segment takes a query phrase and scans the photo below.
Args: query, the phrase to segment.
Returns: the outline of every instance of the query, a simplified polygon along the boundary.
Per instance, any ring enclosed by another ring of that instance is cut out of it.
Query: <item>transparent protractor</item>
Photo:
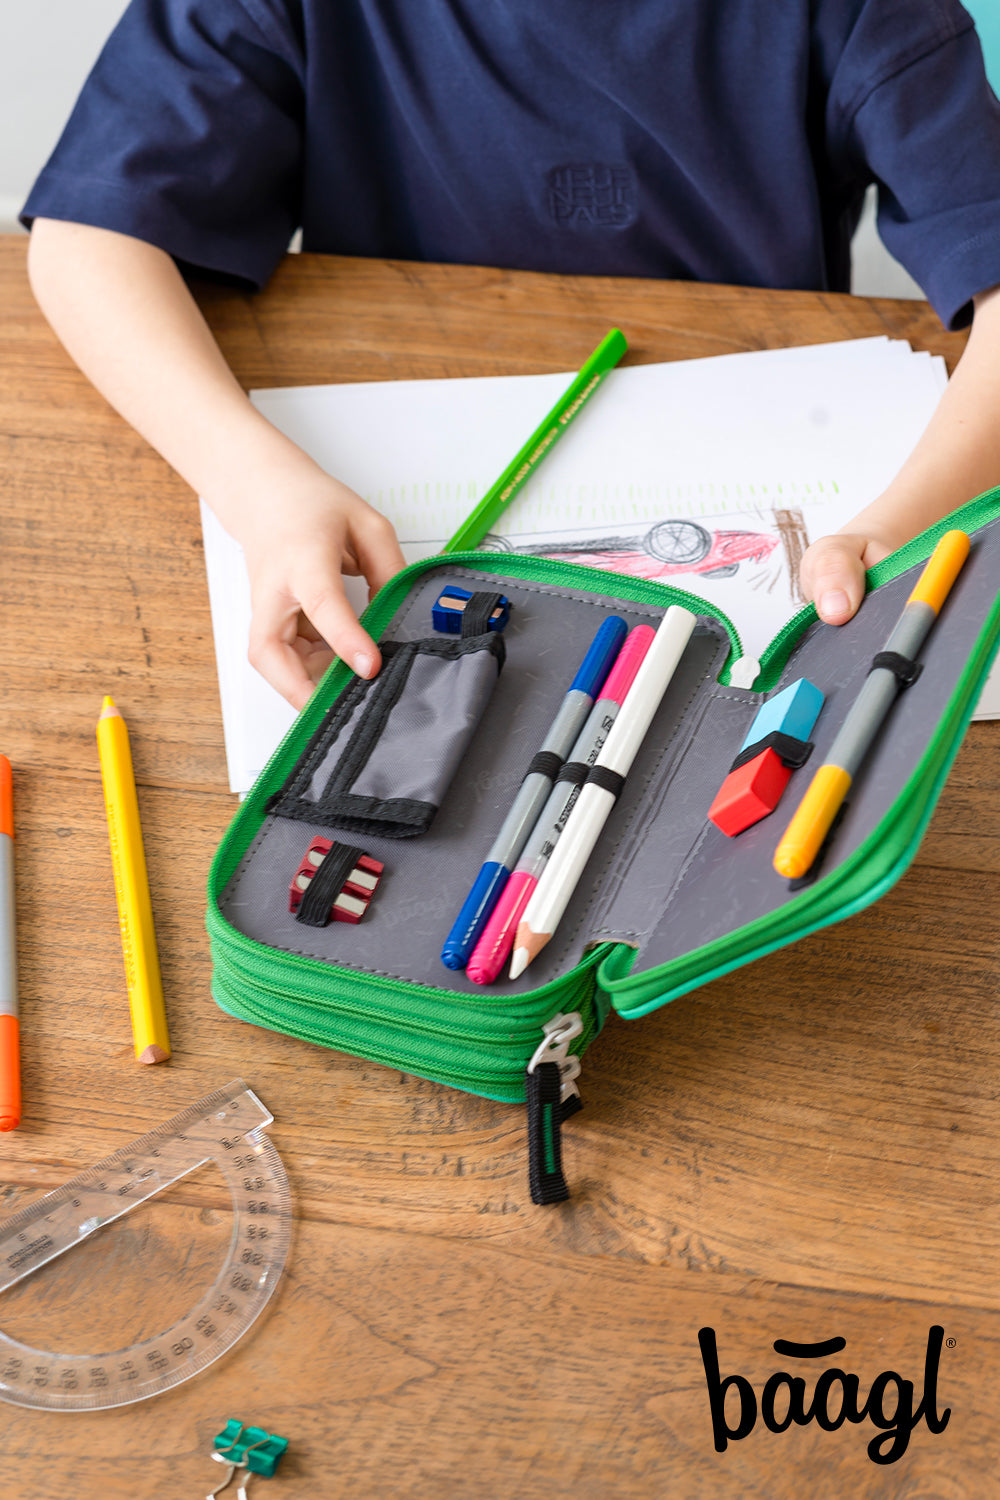
[[[190,1309],[159,1334],[112,1351],[80,1355],[35,1349],[0,1331],[0,1398],[19,1406],[66,1410],[90,1410],[127,1404],[162,1393],[207,1369],[237,1342],[263,1312],[278,1285],[291,1242],[292,1211],[288,1178],[278,1152],[262,1128],[273,1120],[251,1091],[238,1080],[0,1224],[0,1293],[105,1226],[212,1160],[231,1189],[233,1213],[229,1244],[218,1274]]]

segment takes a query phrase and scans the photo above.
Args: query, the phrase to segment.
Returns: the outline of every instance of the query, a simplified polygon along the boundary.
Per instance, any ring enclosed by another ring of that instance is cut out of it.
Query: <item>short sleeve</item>
[[[1000,103],[987,82],[981,48],[970,18],[959,5],[943,0],[924,7],[884,0],[866,9],[882,14],[881,33],[868,35],[869,68],[867,85],[856,72],[846,128],[852,149],[862,157],[878,186],[878,230],[886,246],[916,280],[948,329],[970,322],[972,296],[1000,283]],[[895,53],[891,49],[893,13],[898,21],[921,15],[924,27],[937,26],[936,34],[898,25],[895,29]]]
[[[20,216],[28,228],[35,217],[48,217],[104,227],[153,243],[188,266],[237,278],[259,289],[285,252],[299,220],[302,167],[302,57],[292,13],[272,0],[132,0],[90,74],[55,150],[32,189]]]

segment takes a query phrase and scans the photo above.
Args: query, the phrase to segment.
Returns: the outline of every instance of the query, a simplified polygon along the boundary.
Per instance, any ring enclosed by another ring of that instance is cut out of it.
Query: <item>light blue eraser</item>
[[[774,732],[780,732],[804,741],[808,739],[824,701],[824,694],[809,680],[802,678],[793,683],[762,705],[754,719],[741,747],[741,752]]]

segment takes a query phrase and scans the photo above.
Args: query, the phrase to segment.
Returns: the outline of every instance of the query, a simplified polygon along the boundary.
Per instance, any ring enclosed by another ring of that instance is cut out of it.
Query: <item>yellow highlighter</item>
[[[110,696],[105,698],[96,731],[104,794],[136,1059],[145,1065],[168,1060],[170,1051],[148,881],[129,740],[125,722]]]
[[[794,880],[807,875],[844,801],[861,764],[901,688],[899,665],[914,661],[968,555],[971,543],[966,533],[953,529],[941,537],[919,578],[880,657],[897,659],[891,664],[880,665],[878,656],[830,749],[826,762],[818,769],[774,855],[774,868],[780,874]]]

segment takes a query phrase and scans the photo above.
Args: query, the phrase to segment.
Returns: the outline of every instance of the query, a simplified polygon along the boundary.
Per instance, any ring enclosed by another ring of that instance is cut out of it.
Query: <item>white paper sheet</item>
[[[943,361],[886,337],[620,369],[611,373],[499,522],[488,546],[549,551],[686,588],[728,614],[753,657],[799,607],[797,560],[807,543],[843,524],[886,485],[917,441],[947,381]],[[408,381],[287,388],[251,393],[257,409],[317,460],[393,520],[408,562],[438,552],[566,388],[574,372],[556,375]],[[247,791],[295,715],[246,662],[250,617],[249,589],[241,551],[203,504],[202,514],[229,772],[232,790]],[[363,580],[347,580],[349,595],[360,612],[367,595]],[[993,685],[980,709],[1000,714],[1000,689]]]

